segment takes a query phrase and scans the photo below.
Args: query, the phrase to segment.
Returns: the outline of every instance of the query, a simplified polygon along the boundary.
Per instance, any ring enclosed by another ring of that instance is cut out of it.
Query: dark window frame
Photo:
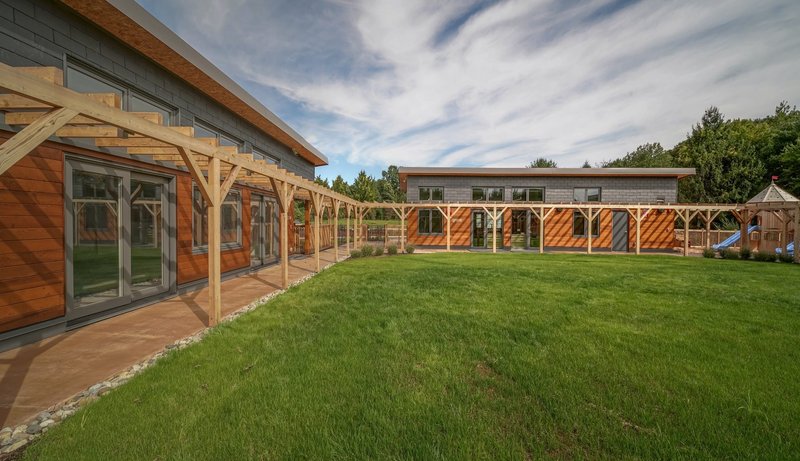
[[[130,110],[132,96],[161,109],[169,115],[169,120],[165,120],[164,126],[173,126],[179,118],[179,109],[175,106],[142,89],[92,65],[69,56],[65,58],[64,71],[64,86],[70,89],[69,74],[70,70],[74,70],[111,87],[115,88],[122,93],[121,98],[122,110]]]
[[[472,200],[475,202],[491,202],[498,203],[505,202],[505,186],[472,186]],[[490,200],[490,190],[500,190],[501,200]],[[475,199],[475,192],[478,190],[482,190],[483,199]]]
[[[442,213],[438,209],[432,208],[433,209],[425,208],[423,209],[418,209],[418,225],[417,227],[418,235],[444,235],[444,218]],[[438,221],[440,227],[439,232],[435,231],[434,220],[434,215],[438,215],[439,219]],[[425,228],[423,231],[423,222],[426,222]],[[428,216],[423,219],[424,214]]]
[[[545,202],[545,187],[516,187],[512,189],[512,202]],[[541,200],[530,200],[531,191],[535,190],[540,191],[542,196]],[[518,191],[524,191],[524,200],[517,200],[515,197],[515,193]]]
[[[443,202],[444,192],[444,186],[418,186],[418,194],[419,192],[418,198],[420,202]],[[441,193],[441,199],[434,199],[434,190],[439,190]],[[428,199],[422,199],[422,190],[427,188],[428,192]]]
[[[602,187],[573,187],[573,201],[583,203],[596,203],[602,201]],[[597,200],[590,200],[589,190],[597,190]],[[583,196],[585,196],[587,200],[579,200],[577,197],[576,199],[578,191],[583,191]]]
[[[208,215],[205,200],[197,185],[193,183],[192,194],[192,250],[195,254],[208,252],[208,241],[207,229]],[[231,206],[231,201],[237,209],[236,213],[236,241],[221,242],[221,251],[236,250],[243,248],[243,195],[241,190],[232,188],[228,193],[223,201],[221,207]],[[196,241],[198,221],[200,226],[204,226],[199,230],[205,233],[205,243]],[[222,236],[224,222],[223,211],[221,208],[220,213],[220,231]],[[236,197],[235,201],[231,200],[232,196]],[[202,210],[202,212],[197,211],[199,206]]]
[[[266,152],[266,150],[255,147],[252,146],[251,153],[255,159],[261,159],[266,161],[271,164],[273,164],[280,167],[281,163],[280,159],[273,155]]]
[[[199,128],[215,136],[218,141],[220,146],[227,145],[222,143],[225,139],[236,146],[238,152],[242,152],[246,143],[239,138],[230,134],[214,125],[207,122],[202,119],[195,117],[193,120],[193,126],[195,129]]]
[[[572,221],[573,233],[573,238],[588,238],[588,232],[587,219],[580,211],[576,210],[573,213]],[[594,219],[592,223],[592,238],[598,238],[600,235],[600,215],[598,214]],[[576,228],[577,220],[582,220],[582,233],[576,233]]]

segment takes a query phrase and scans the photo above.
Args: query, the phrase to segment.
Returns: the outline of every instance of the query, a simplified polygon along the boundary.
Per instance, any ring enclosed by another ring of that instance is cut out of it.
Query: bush
[[[725,248],[727,249],[723,249],[720,253],[720,256],[724,259],[739,259],[739,252],[730,248]]]
[[[740,250],[740,258],[744,260],[748,260],[751,258],[752,252],[750,248],[746,247],[742,247]]]
[[[776,254],[774,253],[764,251],[761,251],[754,253],[753,257],[756,261],[767,262],[775,262],[776,260]]]
[[[352,250],[350,254],[350,258],[360,258],[361,256],[361,252],[358,250]]]
[[[704,258],[715,258],[716,254],[716,252],[711,248],[704,248],[702,253]]]
[[[384,247],[382,246],[376,246],[373,251],[373,256],[380,256],[384,254]]]
[[[398,253],[398,249],[397,245],[391,244],[387,247],[387,251],[389,255],[395,255]]]
[[[365,257],[370,256],[371,256],[373,252],[373,247],[370,245],[366,244],[361,247],[361,255]]]
[[[407,245],[406,248],[406,252],[407,254],[411,254],[414,253],[415,249],[416,248],[412,245]]]
[[[793,256],[787,253],[786,253],[784,249],[782,253],[778,255],[778,260],[779,262],[788,263],[792,263],[793,261]]]

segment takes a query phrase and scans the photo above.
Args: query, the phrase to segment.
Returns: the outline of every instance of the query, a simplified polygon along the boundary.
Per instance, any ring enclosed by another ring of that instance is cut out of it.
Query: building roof
[[[106,0],[100,1],[60,0],[68,7],[185,81],[189,84],[239,115],[275,139],[291,148],[300,156],[316,166],[327,165],[328,158],[224,73],[133,0]]]
[[[673,177],[678,179],[696,174],[695,168],[514,168],[460,167],[399,167],[399,172],[401,187],[405,189],[408,176],[473,176],[486,177],[501,176],[524,177],[541,177],[545,176],[562,177],[566,176],[571,177]]]
[[[800,200],[776,185],[773,180],[770,185],[755,196],[746,202],[747,204],[764,203],[787,202],[800,202]]]

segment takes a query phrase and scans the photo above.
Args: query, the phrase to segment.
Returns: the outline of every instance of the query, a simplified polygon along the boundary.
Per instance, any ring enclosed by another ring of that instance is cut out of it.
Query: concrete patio
[[[140,362],[178,340],[194,334],[207,327],[208,289],[203,288],[53,337],[0,353],[0,427],[22,424],[42,411]],[[222,282],[222,313],[223,317],[244,307],[256,300],[280,289],[281,267],[277,264],[258,271]],[[290,283],[313,273],[316,266],[314,255],[289,260]],[[321,265],[325,267],[334,263],[334,249],[320,252]],[[347,252],[343,245],[339,250],[342,258]]]

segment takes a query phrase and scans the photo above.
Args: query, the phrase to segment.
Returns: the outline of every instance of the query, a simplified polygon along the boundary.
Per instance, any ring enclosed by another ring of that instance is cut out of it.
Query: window
[[[88,230],[103,231],[108,229],[108,216],[109,210],[103,203],[86,203],[83,208],[85,222],[84,223],[84,228]]]
[[[252,150],[252,154],[255,160],[263,160],[270,164],[278,165],[279,167],[280,163],[278,158],[266,153],[263,151],[253,148]]]
[[[583,238],[587,237],[587,220],[583,214],[579,211],[575,211],[573,214],[573,237]],[[600,232],[599,219],[599,215],[592,221],[592,237],[598,237]]]
[[[194,122],[194,131],[195,137],[202,138],[216,138],[219,142],[219,146],[233,146],[240,150],[242,149],[244,142],[224,133],[220,130],[210,125],[200,121],[196,120]]]
[[[77,63],[69,62],[66,69],[66,83],[67,87],[81,93],[114,93],[119,94],[123,110],[134,112],[155,112],[161,114],[163,125],[172,125],[176,109],[120,82],[111,77],[85,67]]]
[[[544,201],[544,188],[514,188],[512,191],[512,201],[521,201],[540,202]]]
[[[419,187],[419,201],[443,201],[443,187]]]
[[[601,188],[574,188],[574,192],[573,199],[576,202],[601,202]]]
[[[162,118],[162,123],[165,125],[172,125],[174,110],[160,103],[134,92],[131,92],[127,109],[132,112],[155,112],[161,114]]]
[[[241,195],[239,191],[235,190],[230,190],[220,208],[221,220],[221,245],[225,248],[241,247],[242,224],[241,226]],[[193,192],[193,246],[195,250],[202,250],[207,249],[208,241],[208,218],[207,207],[204,201],[202,194],[198,188],[194,185]]]
[[[443,216],[437,209],[422,209],[418,211],[418,234],[443,234]]]
[[[487,201],[500,202],[504,201],[504,188],[500,187],[472,187],[472,197],[473,201]]]

